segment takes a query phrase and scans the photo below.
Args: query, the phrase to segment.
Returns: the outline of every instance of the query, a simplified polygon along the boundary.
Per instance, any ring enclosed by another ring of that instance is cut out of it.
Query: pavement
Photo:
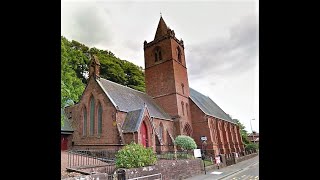
[[[219,169],[210,170],[206,172],[206,174],[203,173],[186,179],[187,180],[217,180],[238,179],[248,179],[246,178],[255,179],[259,179],[259,166],[258,168],[259,162],[259,155],[250,159],[240,162],[236,164]],[[252,174],[253,175],[248,175],[248,172]]]

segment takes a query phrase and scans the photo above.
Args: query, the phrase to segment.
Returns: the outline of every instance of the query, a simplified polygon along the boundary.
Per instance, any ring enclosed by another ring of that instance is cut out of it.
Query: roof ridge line
[[[99,78],[107,81],[108,81],[117,85],[122,86],[126,88],[128,88],[132,90],[136,91],[140,93],[145,94],[149,96],[149,95],[144,92],[134,89],[124,85],[114,82],[104,78]]]

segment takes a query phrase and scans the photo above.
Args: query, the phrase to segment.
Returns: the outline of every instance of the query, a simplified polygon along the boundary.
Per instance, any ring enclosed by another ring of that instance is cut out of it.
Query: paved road
[[[254,164],[245,168],[237,173],[234,174],[228,177],[224,178],[221,179],[226,180],[258,180],[259,178],[259,162],[258,162]]]
[[[210,170],[205,174],[199,174],[192,177],[185,179],[188,180],[241,180],[239,179],[255,180],[259,179],[259,156],[257,156],[250,159],[240,162],[236,164],[219,169],[214,170]]]

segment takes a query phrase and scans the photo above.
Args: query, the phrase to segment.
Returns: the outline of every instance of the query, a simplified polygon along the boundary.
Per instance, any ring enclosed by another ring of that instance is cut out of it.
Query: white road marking
[[[252,176],[248,176],[244,178],[243,179],[243,180],[248,179]]]

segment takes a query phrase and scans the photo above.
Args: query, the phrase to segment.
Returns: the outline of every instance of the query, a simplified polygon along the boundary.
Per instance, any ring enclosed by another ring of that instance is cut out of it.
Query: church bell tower
[[[175,32],[168,27],[161,16],[155,35],[154,40],[150,42],[144,41],[145,72],[146,93],[152,97],[169,115],[171,115],[175,123],[176,134],[180,134],[191,135],[192,132],[191,127],[191,119],[189,97],[189,88],[183,41],[179,40],[175,37]],[[188,133],[185,129],[185,126],[188,126]]]

